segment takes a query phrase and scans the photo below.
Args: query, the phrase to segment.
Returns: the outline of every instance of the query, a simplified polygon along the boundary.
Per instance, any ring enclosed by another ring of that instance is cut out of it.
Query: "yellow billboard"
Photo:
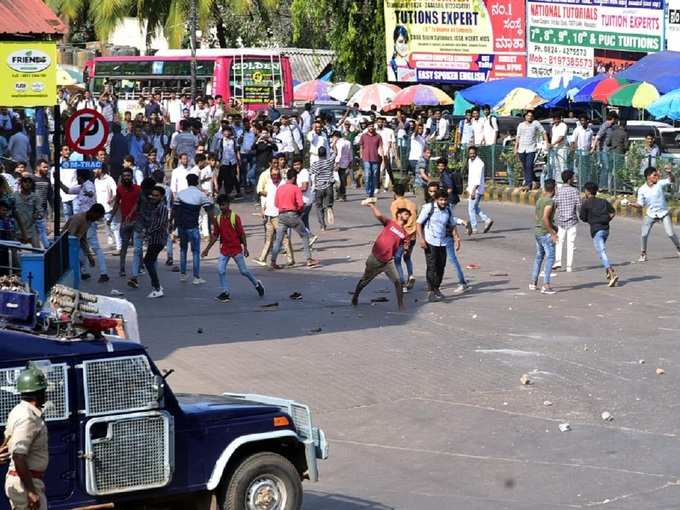
[[[0,106],[15,107],[50,106],[56,104],[56,73],[57,69],[56,52],[56,43],[52,41],[0,41],[0,102]]]

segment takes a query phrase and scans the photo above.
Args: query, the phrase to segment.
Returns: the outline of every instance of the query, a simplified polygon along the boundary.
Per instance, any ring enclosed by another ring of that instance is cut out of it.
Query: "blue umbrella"
[[[660,93],[667,93],[680,88],[680,74],[676,71],[680,65],[680,52],[672,51],[663,51],[661,52],[651,53],[640,60],[625,70],[617,74],[618,77],[635,82],[641,82],[645,81],[655,86]]]
[[[454,100],[454,104],[453,115],[463,115],[466,111],[474,106],[473,104],[469,102],[464,98],[460,92],[456,92]]]
[[[459,92],[465,100],[471,103],[480,105],[485,104],[493,105],[497,104],[516,88],[525,88],[535,92],[544,84],[551,80],[549,78],[507,78],[481,83],[464,89]]]
[[[647,106],[647,111],[657,118],[669,118],[673,120],[680,120],[680,89],[677,89],[664,95],[648,107]]]
[[[592,102],[592,93],[599,82],[609,77],[607,73],[602,73],[587,79],[580,84],[577,91],[569,90],[567,95],[571,98],[573,102],[577,103]]]

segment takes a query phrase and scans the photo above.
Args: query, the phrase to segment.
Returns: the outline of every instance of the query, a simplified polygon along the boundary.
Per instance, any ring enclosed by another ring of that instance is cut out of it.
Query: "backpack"
[[[233,229],[236,230],[236,220],[237,216],[235,212],[236,211],[231,210],[230,213],[230,223]],[[216,221],[218,225],[220,224],[222,215],[218,214],[216,218]]]
[[[423,228],[427,228],[426,227],[430,220],[433,214],[435,209],[435,205],[434,202],[428,202],[431,206],[430,210],[427,215],[425,220],[423,223]],[[451,204],[447,204],[446,208],[445,208],[448,214],[448,217],[446,223],[447,225],[453,215],[450,205]],[[447,229],[446,235],[447,237],[449,236],[449,232]]]

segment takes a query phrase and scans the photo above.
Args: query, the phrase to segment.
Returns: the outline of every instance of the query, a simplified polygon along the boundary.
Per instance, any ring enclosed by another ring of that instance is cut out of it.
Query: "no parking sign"
[[[66,142],[72,150],[82,154],[92,155],[105,146],[108,139],[109,131],[109,123],[100,113],[92,109],[82,109],[70,116],[65,125]]]

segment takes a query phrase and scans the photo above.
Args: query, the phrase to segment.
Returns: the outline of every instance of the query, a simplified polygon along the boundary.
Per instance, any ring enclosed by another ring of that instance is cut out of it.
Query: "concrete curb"
[[[484,200],[488,201],[507,202],[525,205],[535,205],[541,190],[535,190],[527,191],[520,188],[514,188],[507,186],[496,186],[487,184],[484,195]],[[614,198],[611,202],[618,216],[632,218],[636,218],[640,220],[644,217],[644,211],[637,208],[622,206],[620,198]],[[680,208],[671,208],[670,213],[673,223],[680,225]],[[468,196],[466,191],[465,196]]]

